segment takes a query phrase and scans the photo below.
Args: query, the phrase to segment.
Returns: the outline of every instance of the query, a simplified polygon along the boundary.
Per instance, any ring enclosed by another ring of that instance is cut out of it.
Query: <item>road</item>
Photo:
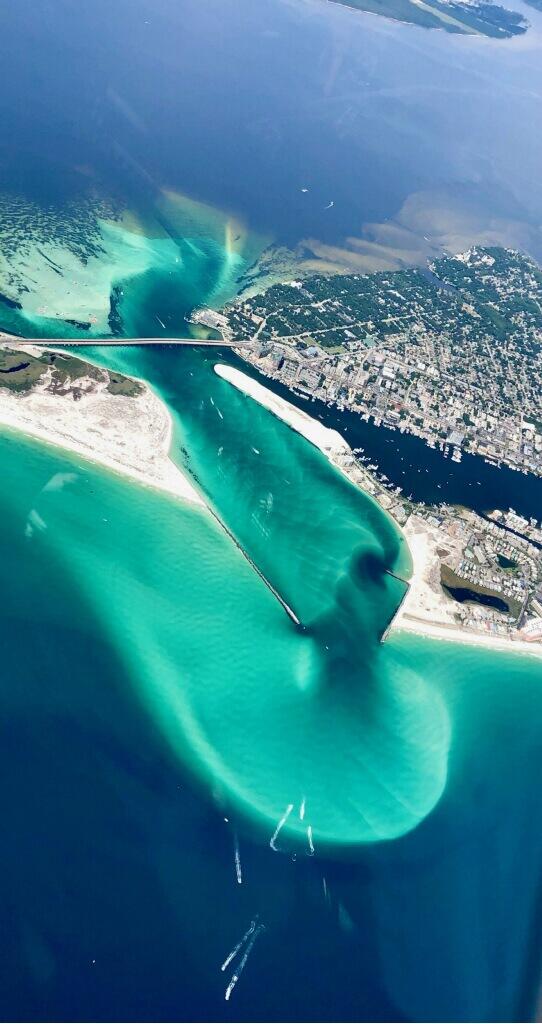
[[[240,341],[230,342],[219,339],[173,338],[164,337],[150,338],[121,338],[97,339],[90,337],[86,339],[53,338],[39,339],[17,337],[12,339],[17,341],[17,345],[42,345],[48,347],[59,345],[72,347],[83,346],[144,346],[148,345],[201,346],[222,348],[227,347],[235,348],[250,345],[250,341]],[[11,339],[4,336],[1,341],[8,344]]]

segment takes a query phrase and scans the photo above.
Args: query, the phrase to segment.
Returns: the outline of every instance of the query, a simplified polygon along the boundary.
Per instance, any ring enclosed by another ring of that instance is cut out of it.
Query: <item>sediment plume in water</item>
[[[153,379],[175,418],[177,447],[171,453],[194,477],[223,524],[300,619],[303,629],[297,628],[222,529],[210,521],[205,525],[214,554],[215,585],[210,606],[207,589],[201,625],[188,644],[198,663],[186,672],[187,651],[180,652],[178,638],[162,637],[158,621],[153,636],[154,656],[149,658],[148,635],[136,668],[141,687],[176,749],[231,807],[281,851],[294,846],[307,856],[331,843],[347,845],[396,837],[415,827],[433,809],[445,787],[449,741],[449,718],[438,693],[396,642],[379,643],[406,586],[389,573],[409,573],[409,556],[399,530],[369,497],[352,486],[317,450],[269,412],[213,374],[214,357],[194,352],[162,360],[163,378]],[[191,533],[184,540],[187,568],[183,587],[206,587],[206,560],[190,561]],[[126,350],[123,365],[134,373],[137,354]],[[190,620],[193,625],[198,604],[191,602]],[[219,563],[224,575],[215,580]],[[304,817],[295,811],[304,803]]]
[[[173,456],[194,478],[218,517],[301,621],[300,631],[220,526],[209,516],[145,493],[140,503],[133,504],[133,488],[111,489],[116,501],[97,522],[90,505],[92,529],[74,531],[67,521],[40,534],[40,543],[69,548],[69,568],[91,600],[113,643],[122,650],[129,679],[178,754],[247,823],[258,829],[269,843],[287,807],[305,805],[304,817],[291,812],[276,840],[277,852],[295,846],[306,857],[330,844],[345,845],[392,838],[413,829],[435,806],[445,786],[449,741],[449,719],[439,694],[397,643],[379,642],[405,587],[387,571],[402,573],[409,558],[399,531],[371,499],[356,489],[312,446],[266,410],[213,374],[214,355],[126,350],[99,354],[118,368],[147,378],[168,404],[175,422]],[[43,494],[35,505],[37,513],[50,525],[53,496]],[[55,514],[63,516],[79,488],[76,484]],[[112,578],[110,564],[123,566]]]

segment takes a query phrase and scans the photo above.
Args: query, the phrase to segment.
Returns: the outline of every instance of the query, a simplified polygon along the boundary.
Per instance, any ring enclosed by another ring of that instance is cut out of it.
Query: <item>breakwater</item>
[[[233,533],[223,521],[212,507],[207,506],[209,511],[215,520],[240,552],[254,571],[280,604],[293,623],[297,626],[301,626],[300,620],[293,610],[284,599],[278,591],[264,574],[249,554],[239,542]]]

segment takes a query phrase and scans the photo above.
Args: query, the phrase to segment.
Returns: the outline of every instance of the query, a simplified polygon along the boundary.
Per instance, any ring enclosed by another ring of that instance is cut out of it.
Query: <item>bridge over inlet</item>
[[[0,332],[0,347],[16,340],[18,346],[33,345],[52,347],[58,345],[64,347],[93,346],[111,347],[132,346],[181,346],[192,347],[197,346],[223,348],[240,348],[251,344],[252,339],[232,342],[220,339],[175,338],[161,337],[138,338],[76,339],[56,338],[32,339],[13,336]],[[282,607],[295,626],[303,630],[304,628],[298,616],[260,569],[232,532],[220,518],[212,507],[208,505],[209,511],[230,538]],[[404,584],[406,588],[399,607],[381,637],[381,641],[385,640],[410,587],[409,582],[386,568],[383,572]]]
[[[18,347],[25,345],[31,346],[36,345],[50,348],[58,345],[63,347],[92,346],[112,347],[129,346],[169,345],[190,347],[197,346],[224,348],[232,348],[246,346],[251,343],[247,340],[239,342],[224,341],[220,339],[170,338],[163,337],[153,338],[144,338],[76,339],[54,338],[40,339],[16,338],[0,333],[0,344],[9,346],[9,342],[16,341]],[[239,550],[273,595],[277,599],[290,619],[297,627],[301,627],[300,620],[293,610],[259,568],[248,553],[210,505],[208,505],[208,510]]]
[[[59,345],[66,347],[89,346],[114,347],[137,346],[175,346],[237,348],[250,345],[250,340],[234,341],[228,341],[220,339],[177,338],[169,337],[149,337],[129,338],[119,337],[103,339],[97,339],[90,337],[85,339],[55,338],[34,339],[21,337],[4,336],[0,336],[0,341],[7,343],[16,340],[18,345],[41,345],[47,347]]]

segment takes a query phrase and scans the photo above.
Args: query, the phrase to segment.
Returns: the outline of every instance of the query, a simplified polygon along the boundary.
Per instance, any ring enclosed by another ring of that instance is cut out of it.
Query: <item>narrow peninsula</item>
[[[450,509],[448,517],[436,518],[432,509],[409,501],[408,519],[401,524],[412,558],[413,568],[408,591],[386,633],[407,631],[431,637],[542,657],[542,645],[529,629],[518,628],[523,619],[527,601],[525,595],[519,603],[511,596],[509,610],[514,612],[501,627],[499,617],[504,618],[503,613],[495,612],[495,622],[482,606],[477,614],[471,605],[466,613],[458,610],[462,607],[446,590],[444,569],[449,562],[454,565],[463,558],[465,545],[483,529],[484,535],[474,541],[479,549],[484,545],[490,550],[500,551],[510,540],[510,534],[495,521],[485,520],[468,509]],[[320,449],[334,465],[372,496],[385,511],[389,511],[389,494],[383,486],[375,486],[375,479],[367,469],[359,463],[348,443],[338,432],[327,427],[236,368],[217,363],[214,370],[218,375],[258,402]],[[518,548],[520,561],[531,563],[536,579],[539,573],[539,549],[522,541]]]

